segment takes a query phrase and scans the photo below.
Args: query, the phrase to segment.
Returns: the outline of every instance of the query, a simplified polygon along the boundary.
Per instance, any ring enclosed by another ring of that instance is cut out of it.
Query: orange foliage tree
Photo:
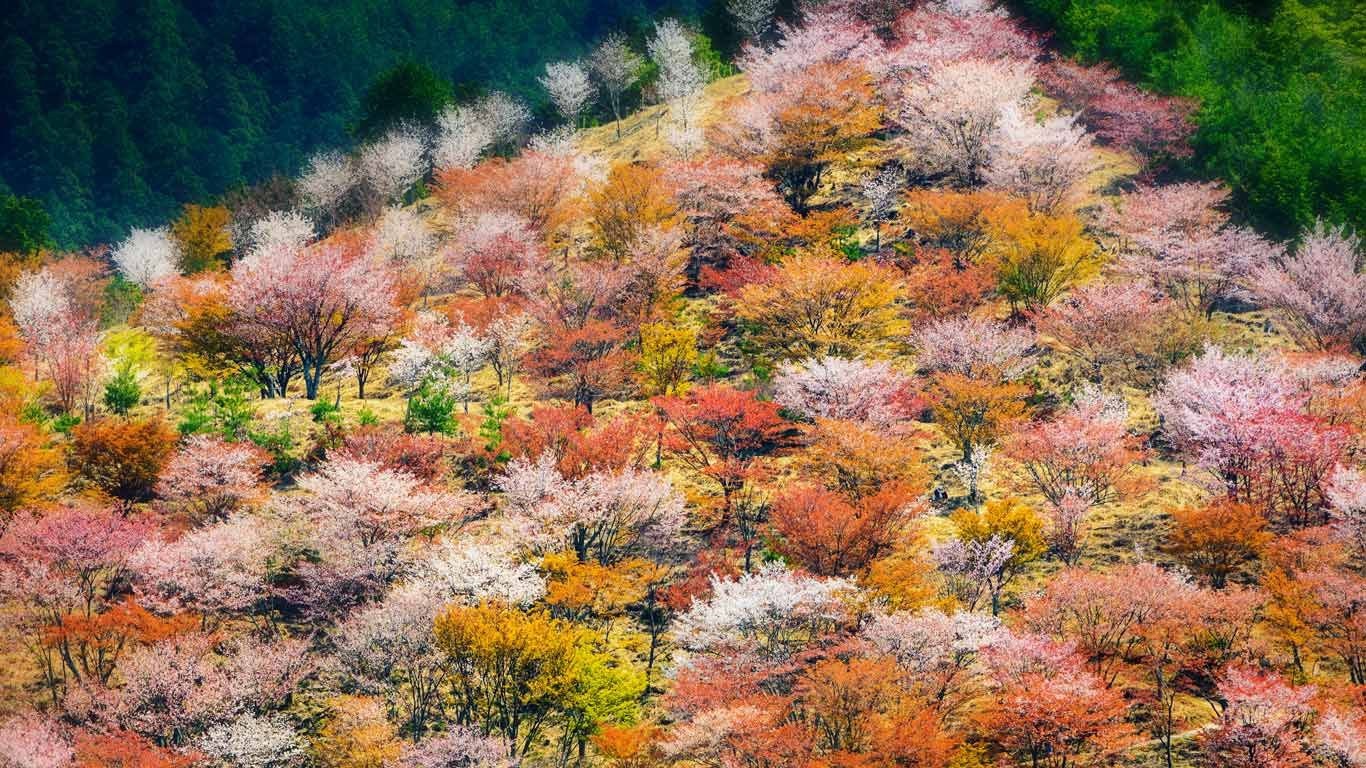
[[[175,446],[176,434],[160,417],[141,420],[104,419],[79,425],[73,430],[70,448],[71,463],[78,477],[103,492],[125,502],[137,502],[151,498],[158,479]]]
[[[1264,551],[1271,539],[1266,518],[1254,506],[1240,503],[1225,497],[1205,505],[1183,507],[1171,510],[1173,525],[1168,541],[1168,549],[1183,565],[1207,580],[1214,588],[1223,588],[1228,578],[1247,562],[1257,559]]]

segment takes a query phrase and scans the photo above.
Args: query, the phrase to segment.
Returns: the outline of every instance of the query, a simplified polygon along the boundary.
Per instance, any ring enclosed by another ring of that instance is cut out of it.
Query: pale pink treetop
[[[263,519],[237,514],[224,521],[191,531],[171,542],[157,536],[148,540],[130,559],[129,565],[143,603],[160,611],[171,613],[187,610],[205,614],[219,615],[247,610],[269,593],[266,579],[274,535]]]
[[[0,724],[0,765],[4,768],[66,768],[74,763],[75,754],[70,743],[54,719],[34,714],[14,715]]]
[[[251,443],[230,443],[209,435],[190,436],[164,467],[157,488],[157,495],[173,504],[201,511],[208,516],[222,516],[242,505],[260,499],[266,491],[262,470],[270,458]]]
[[[426,138],[420,130],[410,126],[397,126],[375,141],[361,148],[358,163],[359,177],[382,200],[388,202],[397,201],[427,172]]]
[[[592,557],[607,564],[632,551],[653,555],[665,554],[676,543],[688,518],[683,498],[663,474],[627,469],[617,473],[597,472],[577,480],[567,480],[554,469],[555,459],[547,452],[535,462],[514,458],[504,475],[495,482],[506,495],[507,509],[524,542],[535,549],[552,549],[567,543],[583,558]]]
[[[325,242],[301,249],[280,249],[238,262],[233,268],[229,302],[247,336],[286,341],[300,357],[308,397],[315,398],[325,368],[359,342],[387,331],[397,316],[395,279],[389,267],[344,245]]]
[[[1002,111],[1000,126],[988,144],[988,166],[984,175],[991,185],[1029,200],[1032,209],[1044,211],[1056,211],[1075,201],[1079,184],[1095,165],[1089,133],[1070,116],[1058,116],[1039,120],[1016,105],[1010,105]]]
[[[44,345],[57,333],[72,310],[72,302],[68,286],[49,267],[21,274],[11,289],[9,302],[13,318],[22,336],[31,344]]]
[[[1006,61],[970,60],[942,64],[932,68],[926,76],[912,81],[902,89],[891,117],[905,132],[904,141],[915,154],[914,161],[924,172],[944,172],[963,184],[978,184],[988,163],[990,146],[1000,126],[1004,111],[1024,105],[1033,84],[1033,75],[1028,65]]]
[[[1304,346],[1319,349],[1349,345],[1366,332],[1366,275],[1360,272],[1362,250],[1360,240],[1343,229],[1330,227],[1319,221],[1303,238],[1293,255],[1288,255],[1276,262],[1263,264],[1251,274],[1247,287],[1257,300],[1280,311],[1289,321],[1291,331]]]
[[[800,364],[785,364],[774,381],[774,400],[787,409],[809,419],[826,418],[865,421],[883,428],[913,416],[910,410],[912,396],[911,378],[882,361],[869,362],[830,357],[805,361]]]
[[[771,564],[733,579],[711,578],[711,597],[694,601],[688,611],[678,617],[674,628],[681,644],[690,649],[705,652],[727,653],[737,650],[750,650],[764,657],[781,658],[830,630],[847,616],[845,601],[857,588],[845,579],[819,579],[789,571],[780,564]]]
[[[971,376],[995,376],[1011,380],[1023,374],[1028,366],[1027,356],[1034,343],[1034,335],[1022,327],[1012,328],[1000,322],[971,316],[945,318],[931,321],[914,334],[912,342],[917,351],[916,359],[920,368],[930,371],[946,371]]]

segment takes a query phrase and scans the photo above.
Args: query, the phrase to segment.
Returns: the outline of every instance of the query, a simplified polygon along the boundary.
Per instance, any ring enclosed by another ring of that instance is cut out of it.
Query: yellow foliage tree
[[[0,527],[10,519],[17,510],[55,499],[65,487],[67,480],[64,461],[60,451],[50,446],[46,437],[36,426],[19,421],[14,415],[0,411]]]
[[[951,518],[957,527],[959,538],[965,541],[984,542],[996,535],[1014,542],[1014,551],[1009,562],[1012,567],[1018,568],[1041,557],[1047,550],[1043,520],[1034,508],[1014,496],[989,501],[980,509],[961,508],[954,513]]]
[[[394,764],[402,751],[395,727],[386,718],[384,705],[375,698],[352,696],[339,696],[328,700],[330,716],[312,743],[315,759],[322,768],[380,768]]]
[[[827,355],[877,357],[889,356],[908,332],[909,325],[903,317],[904,288],[898,274],[889,267],[867,262],[847,263],[832,257],[801,254],[785,260],[771,280],[747,285],[740,294],[736,309],[739,318],[750,323],[752,338],[769,353],[785,360],[799,360]]]
[[[1023,419],[1026,414],[1023,398],[1028,394],[1028,389],[1021,384],[1010,382],[999,383],[970,377],[955,373],[938,373],[932,379],[927,391],[936,423],[962,452],[964,459],[970,459],[974,447],[993,445],[1009,428]]]
[[[640,330],[641,352],[639,364],[645,387],[649,394],[667,396],[681,394],[687,390],[687,376],[698,356],[696,331],[688,327],[658,323],[643,325]]]
[[[1032,214],[1024,216],[999,216],[993,220],[993,240],[989,255],[996,269],[998,291],[1009,300],[1014,311],[1039,309],[1047,306],[1071,286],[1097,273],[1102,263],[1096,244],[1084,234],[1082,222],[1074,215],[1053,216],[1042,214]]]
[[[228,209],[222,206],[209,207],[186,203],[179,218],[172,224],[171,233],[181,246],[182,252],[181,271],[186,274],[222,268],[221,257],[231,251],[233,246],[229,230],[231,215]]]
[[[647,231],[652,227],[671,228],[678,222],[678,212],[671,193],[658,167],[638,163],[622,163],[613,167],[605,179],[587,190],[587,218],[595,250],[618,261],[625,260]]]
[[[497,733],[507,738],[515,755],[528,753],[545,727],[574,705],[579,676],[578,656],[590,645],[586,633],[575,625],[540,613],[527,614],[501,603],[487,603],[476,606],[452,606],[437,618],[435,628],[437,644],[451,661],[453,695],[457,722],[477,724],[486,732]]]

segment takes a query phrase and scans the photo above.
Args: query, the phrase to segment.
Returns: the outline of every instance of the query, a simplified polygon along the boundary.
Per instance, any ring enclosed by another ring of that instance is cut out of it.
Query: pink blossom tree
[[[884,428],[913,417],[917,406],[910,378],[882,361],[868,362],[831,357],[827,357],[798,364],[786,364],[779,372],[774,383],[774,400],[786,409],[809,419],[825,418],[864,421]]]
[[[1152,339],[1157,333],[1169,304],[1143,286],[1132,283],[1093,283],[1076,288],[1035,315],[1035,324],[1041,334],[1051,337],[1064,346],[1069,354],[1081,364],[1092,382],[1102,381],[1107,369],[1130,366],[1139,362],[1143,350],[1152,348]]]
[[[1118,208],[1104,213],[1103,223],[1122,238],[1124,248],[1119,265],[1121,271],[1139,277],[1192,312],[1211,313],[1219,302],[1243,295],[1243,285],[1256,266],[1279,257],[1280,248],[1246,228],[1231,226],[1226,208],[1228,191],[1214,184],[1186,183],[1142,188],[1122,196]]]
[[[596,472],[576,480],[565,479],[554,468],[554,457],[547,452],[535,463],[515,458],[496,485],[507,493],[507,509],[522,535],[522,540],[533,547],[555,549],[567,542],[582,560],[591,558],[607,565],[633,552],[662,557],[676,544],[687,518],[683,500],[663,474],[628,469],[616,473]]]
[[[229,301],[246,333],[281,340],[291,348],[301,361],[307,398],[316,399],[324,370],[362,340],[384,333],[397,318],[395,282],[389,268],[368,258],[357,249],[338,243],[324,243],[299,250],[280,250],[259,258],[241,260],[234,266]]]
[[[1061,116],[1039,121],[1016,105],[1011,105],[1002,111],[999,127],[990,140],[985,178],[992,186],[1028,199],[1031,209],[1054,213],[1075,200],[1079,184],[1088,174],[1095,163],[1091,150],[1091,140],[1085,129],[1069,117]]]
[[[164,468],[156,490],[157,494],[171,504],[208,518],[223,518],[240,507],[261,499],[267,491],[261,469],[269,463],[269,455],[249,443],[229,443],[211,436],[195,435],[188,438]]]
[[[1070,494],[1091,507],[1131,497],[1139,487],[1135,476],[1138,463],[1147,457],[1138,437],[1128,434],[1126,426],[1128,410],[1122,398],[1106,396],[1095,392],[1083,392],[1073,405],[1052,420],[1029,425],[1018,431],[1007,444],[1005,453],[1024,472],[1026,487],[1039,493],[1054,507],[1060,507]]]
[[[945,371],[970,376],[1015,379],[1024,373],[1028,365],[1027,355],[1034,342],[1034,335],[1024,328],[1011,328],[1002,323],[975,317],[962,316],[944,318],[932,321],[918,330],[913,336],[912,343],[917,351],[916,361],[921,369],[928,371]]]
[[[1304,345],[1314,349],[1352,346],[1366,333],[1366,275],[1360,271],[1362,252],[1360,240],[1342,228],[1330,228],[1321,221],[1305,234],[1293,255],[1287,255],[1276,263],[1263,264],[1250,275],[1247,287],[1259,301],[1281,312],[1289,321],[1291,333]]]
[[[959,184],[974,185],[981,182],[990,157],[990,146],[1001,125],[1003,113],[1023,104],[1034,81],[1029,67],[1018,63],[969,59],[935,66],[924,78],[912,80],[901,93],[893,118],[905,132],[905,140],[913,150],[924,171],[947,174]]]
[[[1313,686],[1291,687],[1278,674],[1265,672],[1247,665],[1235,665],[1225,670],[1218,684],[1218,691],[1226,706],[1214,729],[1201,735],[1200,744],[1210,765],[1226,768],[1247,768],[1263,766],[1283,768],[1308,764],[1310,758],[1305,749],[1304,737],[1313,714],[1311,699],[1316,692]]]
[[[142,600],[148,606],[170,613],[189,610],[208,616],[222,617],[251,609],[269,593],[266,577],[272,550],[271,531],[260,519],[239,515],[190,532],[172,541],[157,537],[150,538],[130,559],[129,565]]]
[[[516,763],[508,757],[509,749],[502,741],[495,737],[482,735],[477,729],[456,725],[439,734],[431,735],[418,744],[406,745],[399,761],[401,768],[516,768]]]
[[[678,617],[674,630],[683,646],[703,653],[724,655],[739,652],[751,652],[763,658],[779,659],[784,658],[835,628],[848,617],[843,599],[855,592],[854,584],[841,578],[818,579],[788,571],[783,566],[774,564],[734,579],[711,578],[711,594],[709,598],[695,600],[687,611]]]
[[[12,716],[0,723],[0,766],[7,768],[66,768],[74,764],[75,754],[68,739],[59,726],[52,718],[31,714]]]

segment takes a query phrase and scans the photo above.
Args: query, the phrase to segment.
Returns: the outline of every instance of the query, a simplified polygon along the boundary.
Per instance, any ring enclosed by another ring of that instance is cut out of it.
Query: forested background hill
[[[284,3],[267,0],[12,0],[0,22],[0,191],[39,198],[52,218],[54,239],[62,246],[120,239],[131,225],[165,220],[181,202],[202,201],[235,186],[294,171],[312,149],[350,144],[348,129],[367,86],[384,70],[403,60],[419,60],[450,81],[506,89],[539,100],[535,78],[547,60],[580,56],[605,32],[647,25],[658,12],[692,19],[702,15],[695,0],[306,0]]]
[[[1019,0],[1014,4],[1037,24],[1049,30],[1063,49],[1089,63],[1112,62],[1127,76],[1164,92],[1191,98],[1201,105],[1194,117],[1200,129],[1193,138],[1192,170],[1200,175],[1226,179],[1244,216],[1270,234],[1288,236],[1320,216],[1361,227],[1366,223],[1366,3],[1353,0]]]

